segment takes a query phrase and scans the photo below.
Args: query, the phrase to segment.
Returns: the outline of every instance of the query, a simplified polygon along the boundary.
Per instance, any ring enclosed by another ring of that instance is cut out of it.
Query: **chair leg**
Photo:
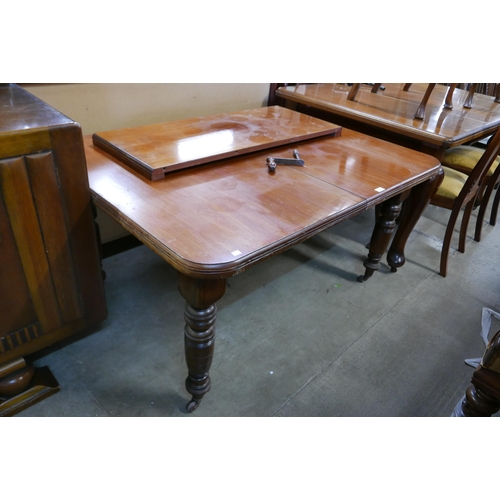
[[[470,218],[474,205],[474,199],[472,199],[465,207],[461,225],[459,239],[459,245],[458,249],[461,253],[465,253],[465,246],[467,234],[468,225]]]
[[[450,84],[450,85],[446,95],[444,107],[448,109],[452,109],[453,107],[453,102],[452,100],[454,91],[457,86],[457,84],[455,83]]]
[[[476,223],[475,234],[475,238],[474,236],[475,241],[480,242],[481,240],[481,236],[484,219],[485,214],[488,203],[492,193],[495,187],[495,179],[492,177],[482,198],[481,201],[477,218]]]
[[[474,95],[475,92],[478,84],[474,83],[470,85],[470,87],[469,92],[463,106],[464,108],[471,109]]]
[[[422,100],[414,116],[415,119],[423,120],[425,116],[425,111],[427,103],[434,88],[436,84],[434,83],[429,83]]]
[[[455,226],[460,210],[454,208],[451,213],[449,221],[446,229],[445,236],[443,242],[441,254],[440,269],[440,275],[446,278],[447,272],[447,266],[449,250],[452,237]]]
[[[361,85],[360,83],[353,83],[351,88],[348,94],[347,99],[348,100],[355,100]]]
[[[499,202],[500,204],[500,187],[497,187],[497,192],[494,199],[490,216],[490,225],[495,226],[497,217]]]

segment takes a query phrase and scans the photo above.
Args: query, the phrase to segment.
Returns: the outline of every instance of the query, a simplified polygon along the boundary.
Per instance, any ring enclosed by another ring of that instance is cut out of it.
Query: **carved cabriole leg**
[[[185,315],[185,353],[188,370],[188,376],[186,380],[186,389],[193,397],[186,407],[189,412],[194,411],[199,405],[203,397],[210,389],[210,382],[209,371],[213,357],[215,337],[215,325],[217,309],[216,303],[225,293],[226,279],[208,280],[192,278],[179,272],[178,277],[178,287],[181,294],[186,300]]]
[[[448,109],[452,109],[453,107],[453,98],[454,90],[456,89],[457,85],[456,83],[451,83],[449,87],[446,95],[445,100],[444,108]]]
[[[463,107],[467,109],[471,109],[472,107],[473,100],[474,94],[478,85],[477,83],[474,83],[470,85],[469,92],[465,101]]]
[[[429,203],[430,199],[435,193],[440,185],[444,177],[444,171],[440,168],[438,173],[426,181],[412,188],[409,196],[406,200],[398,229],[397,230],[387,255],[387,260],[392,272],[396,272],[398,267],[404,266],[405,260],[404,249],[408,238],[426,207]]]
[[[396,226],[396,220],[401,211],[402,203],[401,199],[402,195],[400,194],[382,203],[380,207],[380,214],[377,219],[370,243],[368,256],[363,263],[366,269],[364,275],[357,276],[358,281],[363,282],[370,278],[376,270],[380,269],[380,261],[388,246],[392,235]]]
[[[423,120],[425,116],[425,111],[427,103],[434,88],[436,84],[434,83],[430,83],[427,88],[424,94],[424,96],[415,114],[415,119]]]

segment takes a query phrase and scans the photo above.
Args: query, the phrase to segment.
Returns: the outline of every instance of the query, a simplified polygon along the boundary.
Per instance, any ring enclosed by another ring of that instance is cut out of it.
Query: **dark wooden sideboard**
[[[106,318],[107,314],[95,224],[91,203],[81,129],[79,125],[17,85],[0,83],[0,416],[14,414],[57,391],[59,386],[47,367],[34,369],[28,360],[30,355],[71,335],[96,325]]]

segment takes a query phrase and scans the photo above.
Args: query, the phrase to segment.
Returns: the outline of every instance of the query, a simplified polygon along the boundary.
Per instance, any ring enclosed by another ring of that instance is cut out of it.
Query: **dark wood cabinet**
[[[78,124],[15,84],[0,84],[0,415],[13,414],[59,389],[48,370],[34,370],[26,360],[26,356],[69,336],[97,324],[106,318],[107,313],[95,225],[92,209],[81,129]]]

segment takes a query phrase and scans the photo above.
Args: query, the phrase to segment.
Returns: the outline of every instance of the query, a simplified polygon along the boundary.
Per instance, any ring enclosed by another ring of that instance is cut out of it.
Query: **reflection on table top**
[[[494,132],[500,125],[500,104],[494,102],[494,97],[475,93],[471,110],[464,108],[463,104],[468,94],[467,91],[456,89],[453,97],[453,109],[443,108],[448,87],[441,85],[436,85],[427,104],[424,121],[414,117],[428,84],[413,84],[408,91],[403,91],[404,84],[384,84],[385,90],[379,90],[377,94],[371,92],[371,86],[362,85],[354,102],[347,99],[350,88],[347,84],[325,83],[321,84],[306,84],[277,88],[276,96],[319,109],[362,123],[441,147],[451,147],[472,140],[484,137]]]

